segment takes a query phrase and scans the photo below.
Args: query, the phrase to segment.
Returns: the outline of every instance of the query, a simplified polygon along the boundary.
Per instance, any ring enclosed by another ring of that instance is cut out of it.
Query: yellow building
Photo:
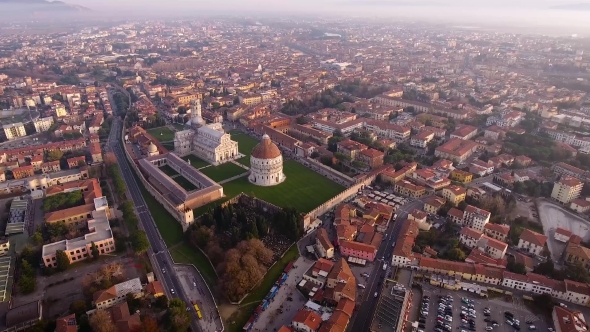
[[[463,183],[468,183],[472,181],[473,177],[474,176],[470,173],[462,170],[456,169],[451,172],[451,180]]]
[[[425,199],[424,203],[425,203],[424,207],[424,211],[425,211],[432,214],[437,214],[440,209],[446,202],[447,201],[443,198],[439,197],[432,197]]]
[[[404,180],[402,180],[395,183],[394,190],[397,193],[413,198],[418,198],[424,195],[426,191],[426,188],[422,186],[412,184],[411,182]]]
[[[465,200],[466,196],[466,189],[462,187],[455,185],[450,185],[442,190],[442,196],[452,204],[456,206],[461,202]]]
[[[262,96],[259,94],[253,94],[255,95],[241,96],[239,97],[240,103],[240,104],[249,105],[253,105],[257,104],[262,103]]]
[[[553,190],[551,196],[553,199],[563,204],[569,203],[575,199],[579,197],[583,186],[583,183],[576,178],[564,176],[559,181],[554,184]]]

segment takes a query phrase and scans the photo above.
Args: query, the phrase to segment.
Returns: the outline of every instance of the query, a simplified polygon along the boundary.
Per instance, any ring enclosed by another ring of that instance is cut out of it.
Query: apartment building
[[[455,185],[450,185],[444,188],[443,189],[441,195],[449,202],[454,206],[456,206],[461,202],[465,200],[466,196],[466,189],[462,187]]]
[[[503,242],[506,242],[510,229],[510,226],[502,224],[487,223],[484,227],[484,234],[490,237]]]
[[[468,205],[463,212],[463,223],[468,226],[481,232],[483,232],[485,226],[489,221],[491,214],[490,212],[470,205]]]
[[[463,125],[458,128],[453,132],[450,134],[450,138],[456,138],[464,140],[468,140],[476,136],[478,131],[479,130],[475,127],[468,125]]]
[[[583,187],[583,183],[579,180],[573,177],[563,176],[560,180],[555,183],[551,195],[551,197],[562,204],[567,204],[579,197],[580,194]]]
[[[411,130],[412,129],[383,121],[367,119],[364,125],[364,129],[376,133],[380,137],[390,139],[398,143],[407,141],[410,138]]]
[[[426,148],[428,147],[428,143],[434,139],[434,132],[424,130],[426,131],[422,131],[415,135],[411,137],[410,144],[412,146],[414,146],[420,148]]]
[[[450,174],[451,180],[456,181],[462,183],[467,183],[471,182],[473,178],[473,174],[469,172],[458,169],[454,169]]]
[[[543,250],[547,240],[547,236],[535,232],[527,229],[526,229],[521,233],[517,247],[522,250],[535,255],[540,256]]]
[[[413,198],[418,198],[422,196],[426,193],[426,188],[422,186],[418,185],[416,185],[408,181],[404,180],[399,180],[401,181],[396,182],[394,186],[394,191],[399,194]]]
[[[92,212],[92,219],[87,221],[88,227],[88,233],[81,237],[69,240],[65,240],[42,246],[42,258],[43,262],[46,267],[57,267],[56,254],[57,251],[63,251],[68,257],[71,264],[80,261],[85,260],[92,256],[92,248],[95,246],[98,251],[99,255],[106,254],[111,254],[115,252],[115,242],[112,231],[110,227],[107,212],[108,207],[105,196],[97,199],[101,201],[99,209]]]
[[[33,166],[29,165],[25,166],[23,166],[15,168],[12,170],[13,175],[15,179],[21,179],[29,177],[32,177],[34,174],[34,170]]]
[[[27,135],[24,126],[22,122],[16,122],[18,123],[7,124],[2,126],[3,129],[6,137],[9,141],[14,140],[21,137],[25,137]]]
[[[427,213],[436,214],[437,214],[439,210],[443,207],[446,202],[446,198],[436,197],[429,197],[424,200],[424,209]]]
[[[384,158],[385,154],[378,150],[371,148],[364,150],[357,154],[357,160],[366,164],[372,169],[382,166],[384,162]]]
[[[324,228],[319,228],[317,232],[316,239],[315,247],[317,252],[320,257],[330,259],[334,257],[334,246],[330,241],[327,232]]]
[[[573,264],[579,264],[586,268],[586,269],[590,269],[590,249],[583,246],[575,243],[569,242],[567,245],[565,250],[563,254],[563,258],[566,263]]]
[[[131,294],[135,297],[142,295],[142,287],[141,282],[139,278],[135,278],[115,285],[105,290],[96,291],[93,295],[93,303],[97,309],[107,309],[119,304],[125,302],[128,294]]]
[[[582,214],[586,213],[590,211],[590,197],[586,197],[585,199],[581,198],[579,198],[572,200],[569,207],[573,210],[577,212]]]
[[[443,144],[435,149],[435,156],[442,158],[447,159],[460,163],[464,161],[475,152],[479,148],[479,144],[470,140],[465,140],[457,138],[452,138],[447,142]]]
[[[476,248],[490,257],[496,259],[504,259],[508,246],[506,243],[492,238],[485,235],[483,233],[469,227],[463,227],[460,233],[460,242],[466,246],[470,248]]]
[[[374,245],[357,242],[345,240],[340,242],[340,251],[343,256],[350,257],[354,257],[364,259],[372,262],[375,260],[377,249]]]

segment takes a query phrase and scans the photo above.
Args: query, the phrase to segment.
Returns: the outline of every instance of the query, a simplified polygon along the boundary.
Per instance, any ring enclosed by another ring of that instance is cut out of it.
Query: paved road
[[[153,219],[142,196],[141,191],[134,177],[132,169],[128,165],[121,141],[122,120],[116,118],[113,122],[109,139],[107,150],[112,150],[116,157],[123,178],[127,186],[128,193],[132,200],[136,209],[136,213],[145,231],[151,246],[152,253],[149,253],[155,273],[162,283],[166,293],[169,298],[179,298],[186,303],[190,303],[173,268],[173,260],[157,230]],[[203,331],[197,322],[198,320],[195,312],[191,310],[192,321],[191,324],[193,331]],[[162,272],[165,268],[166,273]]]
[[[421,209],[423,205],[423,200],[416,200],[397,210],[397,218],[395,222],[390,224],[387,231],[387,235],[381,245],[377,253],[378,260],[375,261],[374,267],[366,286],[367,287],[361,300],[357,305],[358,310],[353,322],[352,327],[349,331],[370,331],[372,319],[378,301],[373,294],[378,291],[380,283],[388,272],[383,270],[383,263],[386,262],[389,267],[391,260],[391,255],[393,251],[393,244],[396,240],[403,224],[407,217],[408,213],[416,209]],[[383,256],[386,259],[382,260]]]

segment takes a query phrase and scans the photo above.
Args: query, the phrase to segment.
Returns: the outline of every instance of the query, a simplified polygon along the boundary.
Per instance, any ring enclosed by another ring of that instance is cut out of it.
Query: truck
[[[383,266],[383,267],[384,272],[387,268],[387,263],[384,263]]]

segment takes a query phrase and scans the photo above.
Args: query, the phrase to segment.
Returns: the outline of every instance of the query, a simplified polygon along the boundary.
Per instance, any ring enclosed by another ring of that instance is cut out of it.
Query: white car
[[[486,329],[486,331],[490,331],[494,329],[492,328],[494,327],[488,326],[484,329]]]

